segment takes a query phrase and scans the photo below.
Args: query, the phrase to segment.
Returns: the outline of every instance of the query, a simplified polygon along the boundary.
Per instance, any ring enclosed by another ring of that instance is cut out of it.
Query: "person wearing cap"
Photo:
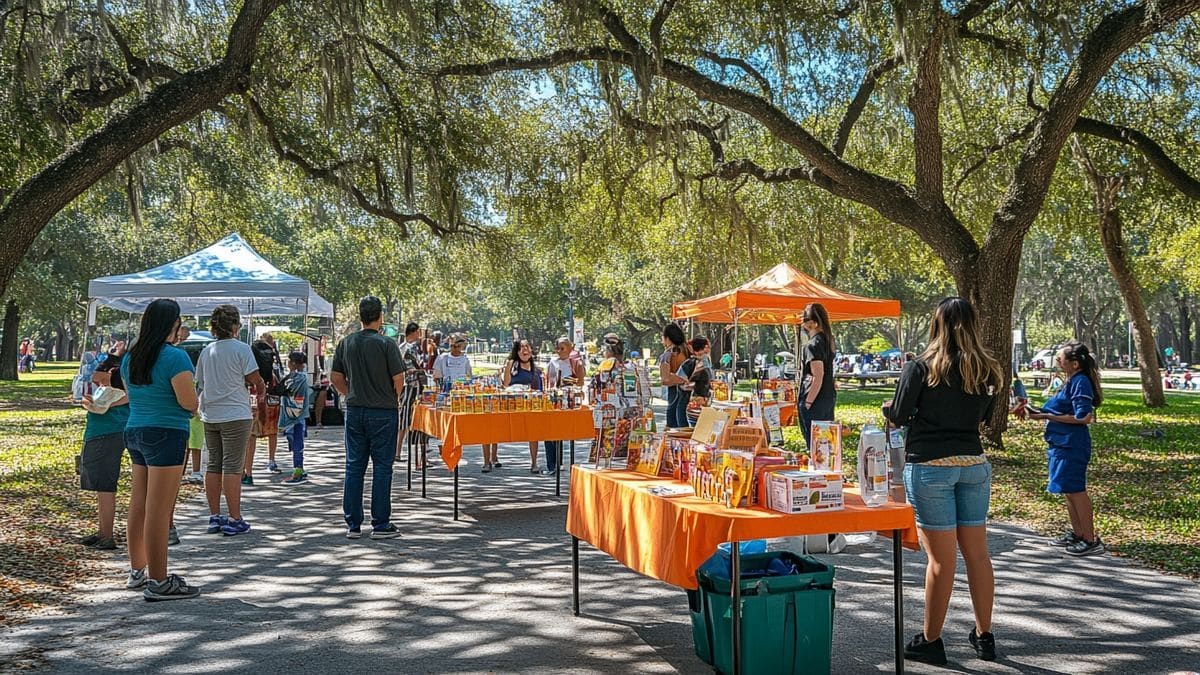
[[[555,345],[555,356],[550,360],[545,373],[545,389],[556,389],[567,386],[573,387],[582,385],[586,376],[583,362],[573,354],[573,345],[570,339],[564,336],[557,339]],[[546,475],[555,473],[557,468],[563,441],[545,441],[546,467]]]
[[[345,431],[346,464],[343,497],[343,510],[349,539],[361,538],[365,473],[369,461],[373,467],[371,513],[372,539],[389,539],[400,535],[399,529],[391,522],[391,490],[397,431],[399,402],[405,384],[404,365],[397,342],[381,335],[383,304],[376,296],[366,296],[359,301],[359,314],[363,329],[344,338],[336,350],[331,369],[331,383],[346,399]]]

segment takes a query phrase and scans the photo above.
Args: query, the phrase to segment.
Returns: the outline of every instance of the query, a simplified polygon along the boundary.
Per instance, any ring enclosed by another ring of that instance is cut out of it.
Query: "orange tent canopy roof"
[[[833,322],[879,318],[899,318],[901,311],[899,300],[869,298],[838,291],[797,270],[786,263],[780,263],[767,272],[736,288],[719,294],[696,300],[674,303],[672,309],[672,319],[692,319],[699,322],[718,323],[767,324],[800,324],[803,309],[808,303],[817,302],[824,306]]]

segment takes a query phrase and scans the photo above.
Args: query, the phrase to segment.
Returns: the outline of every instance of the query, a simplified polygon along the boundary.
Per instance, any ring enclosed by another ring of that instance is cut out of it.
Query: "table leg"
[[[570,442],[570,449],[571,465],[573,466],[575,462],[576,441],[572,440]]]
[[[453,518],[456,522],[459,518],[458,500],[459,496],[459,469],[456,464],[454,471],[454,490],[453,513]]]
[[[894,628],[895,670],[897,675],[901,675],[905,672],[903,650],[903,584],[902,561],[902,530],[893,530],[892,534],[893,548],[894,605]]]
[[[405,443],[407,451],[406,474],[407,472],[407,488],[410,492],[412,489],[412,476],[413,450],[413,431],[406,432],[406,441]]]
[[[426,434],[422,436],[422,441],[420,451],[422,462],[421,472],[422,488],[422,498],[427,498],[427,487],[426,483],[427,479],[428,449],[428,444],[429,436]]]
[[[579,616],[580,612],[579,573],[579,538],[572,536],[572,577],[573,599],[573,612],[575,616]]]
[[[731,543],[731,620],[733,632],[732,643],[733,674],[737,675],[741,674],[741,654],[742,650],[741,637],[740,578],[740,543],[735,541]]]
[[[559,441],[556,446],[556,496],[561,496],[561,473],[563,458],[562,445],[562,441]]]

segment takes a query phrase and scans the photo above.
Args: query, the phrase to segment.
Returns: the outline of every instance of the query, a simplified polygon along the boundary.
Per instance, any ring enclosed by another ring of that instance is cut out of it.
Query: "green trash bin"
[[[691,618],[694,649],[697,656],[707,664],[713,664],[713,659],[710,634],[711,633],[705,613],[705,596],[702,590],[687,590],[689,609]]]
[[[742,672],[751,675],[758,673],[829,673],[831,668],[834,596],[834,568],[816,559],[787,552],[741,555],[741,618]],[[697,655],[723,673],[733,673],[730,580],[713,575],[702,569],[698,573],[703,630],[697,628],[697,618],[693,609],[693,631]],[[796,563],[800,573],[784,576],[753,576],[767,568],[772,560],[782,556]],[[708,642],[704,646],[712,660],[706,659],[701,646],[701,636]]]

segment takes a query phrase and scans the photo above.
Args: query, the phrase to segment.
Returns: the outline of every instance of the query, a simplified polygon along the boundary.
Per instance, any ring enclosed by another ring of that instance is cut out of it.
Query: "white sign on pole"
[[[584,323],[582,319],[576,318],[574,321],[575,324],[573,328],[572,337],[573,343],[578,345],[584,343]]]
[[[1012,332],[1012,344],[1023,344],[1023,331],[1020,329],[1014,329]]]

